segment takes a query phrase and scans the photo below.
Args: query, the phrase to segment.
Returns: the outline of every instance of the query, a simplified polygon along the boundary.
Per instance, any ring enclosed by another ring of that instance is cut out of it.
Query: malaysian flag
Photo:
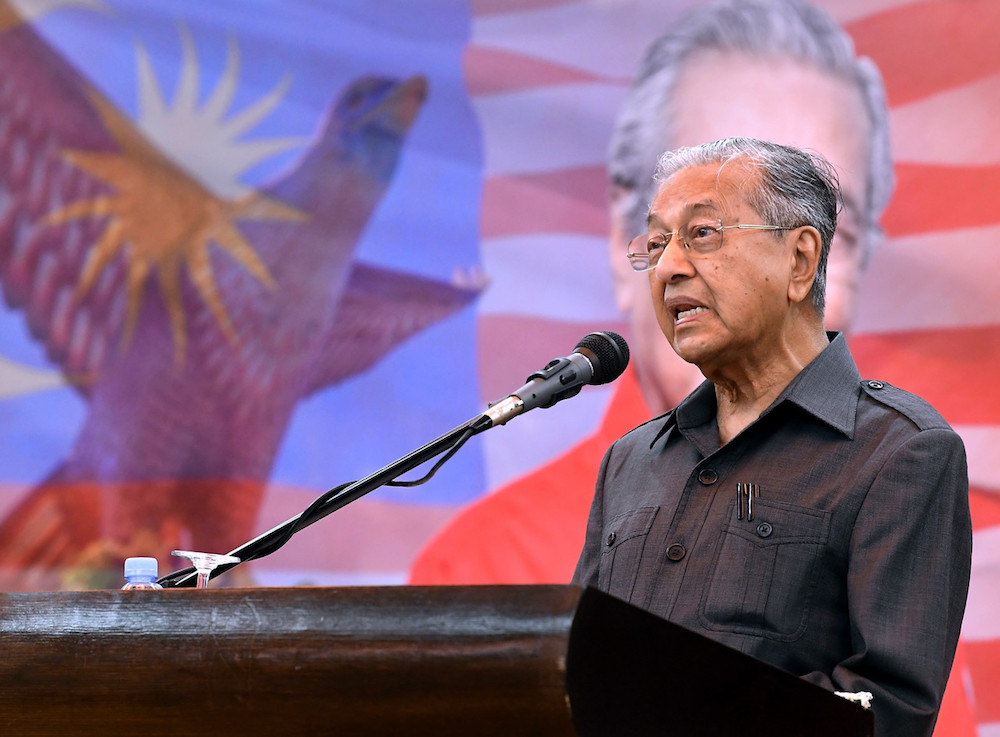
[[[362,477],[475,415],[593,329],[627,332],[608,277],[607,150],[612,125],[644,47],[695,1],[646,0],[345,0],[335,3],[176,0],[159,4],[122,0],[0,0],[0,494],[0,570],[5,588],[110,586],[125,555],[155,554],[163,570],[183,563],[166,555],[173,546],[225,551],[297,513],[327,487]],[[999,194],[1000,4],[988,1],[818,0],[883,73],[890,104],[897,189],[882,222],[887,235],[868,266],[850,344],[864,376],[884,379],[930,400],[962,435],[968,451],[975,540],[972,581],[960,653],[937,734],[1000,736],[1000,465],[993,460],[1000,400],[989,379],[1000,360],[1000,304],[990,280]],[[279,553],[244,567],[256,584],[403,583],[419,550],[462,509],[598,435],[614,388],[589,387],[579,397],[475,438],[424,487],[378,491],[304,531]]]

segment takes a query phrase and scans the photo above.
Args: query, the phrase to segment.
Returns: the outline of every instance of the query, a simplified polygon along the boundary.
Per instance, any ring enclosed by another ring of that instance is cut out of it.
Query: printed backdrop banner
[[[611,127],[644,47],[694,2],[678,0],[365,0],[254,2],[231,0],[0,0],[0,479],[0,587],[9,590],[117,587],[125,555],[156,555],[163,571],[183,566],[173,547],[225,552],[301,511],[326,489],[366,475],[474,416],[593,329],[627,330],[613,298],[607,263],[607,149]],[[897,188],[882,223],[888,236],[867,270],[850,344],[864,373],[922,394],[956,427],[968,446],[975,542],[972,586],[955,679],[982,737],[1000,737],[1000,466],[996,459],[1000,397],[994,377],[1000,354],[1000,299],[993,287],[1000,193],[1000,4],[987,0],[821,0],[826,9],[880,68],[888,91]],[[459,511],[592,439],[614,393],[614,386],[586,388],[579,397],[474,438],[424,486],[379,490],[300,533],[282,551],[229,573],[232,584],[403,584],[418,553]]]

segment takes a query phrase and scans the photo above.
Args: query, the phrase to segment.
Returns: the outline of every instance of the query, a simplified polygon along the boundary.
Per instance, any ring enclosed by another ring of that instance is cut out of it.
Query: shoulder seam
[[[861,380],[861,387],[864,394],[880,404],[895,410],[908,419],[920,430],[939,429],[951,429],[944,417],[931,405],[919,396],[883,381],[873,380]]]

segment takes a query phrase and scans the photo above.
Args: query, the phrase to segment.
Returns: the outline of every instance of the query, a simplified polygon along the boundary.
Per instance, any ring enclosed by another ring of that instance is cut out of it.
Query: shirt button
[[[615,532],[612,532],[607,536],[606,543],[608,547],[612,546],[615,542],[617,537]]]
[[[669,546],[667,550],[667,556],[670,561],[680,561],[686,554],[686,549],[682,544],[676,543]]]
[[[718,475],[713,469],[703,469],[698,473],[698,478],[701,483],[705,485],[710,485],[715,483],[718,479]]]
[[[760,537],[765,538],[769,537],[773,533],[773,528],[771,524],[766,522],[761,522],[757,527],[757,532]]]
[[[872,389],[876,390],[884,388],[884,383],[879,381],[872,380],[868,382],[868,386]]]

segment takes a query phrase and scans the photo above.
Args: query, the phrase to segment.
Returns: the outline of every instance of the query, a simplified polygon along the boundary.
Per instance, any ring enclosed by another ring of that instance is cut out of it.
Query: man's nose
[[[696,271],[688,249],[675,236],[663,250],[653,272],[657,279],[665,283],[671,283],[683,278],[693,276]]]

